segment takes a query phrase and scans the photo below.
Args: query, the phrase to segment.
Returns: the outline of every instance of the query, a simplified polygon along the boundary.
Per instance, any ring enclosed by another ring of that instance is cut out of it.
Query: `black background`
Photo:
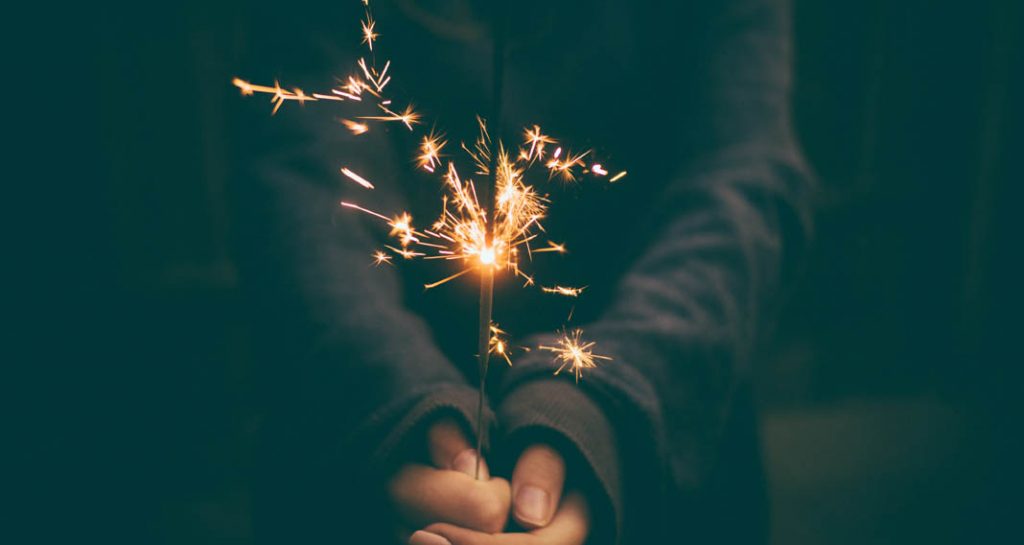
[[[261,383],[261,359],[241,297],[235,250],[238,208],[229,180],[244,157],[239,142],[252,108],[243,108],[229,77],[255,68],[287,77],[317,66],[301,56],[306,30],[336,30],[330,6],[232,3],[61,7],[10,21],[28,34],[9,34],[8,137],[16,143],[9,187],[11,342],[9,411],[17,436],[11,468],[23,487],[12,488],[34,540],[99,531],[110,540],[162,543],[250,543],[253,451],[268,385]],[[1003,538],[1020,506],[1017,404],[1022,361],[1017,345],[1021,191],[1021,8],[1018,2],[987,0],[970,3],[872,0],[848,3],[795,0],[795,119],[802,145],[821,182],[815,247],[759,372],[757,383],[772,493],[774,543],[957,543]]]

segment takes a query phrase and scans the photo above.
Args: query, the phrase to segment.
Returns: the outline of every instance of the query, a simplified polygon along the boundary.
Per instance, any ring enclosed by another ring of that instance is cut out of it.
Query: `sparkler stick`
[[[477,415],[477,433],[476,442],[477,458],[475,468],[475,479],[479,480],[482,457],[483,435],[483,410],[486,386],[486,380],[489,362],[491,331],[491,324],[493,305],[493,292],[494,272],[492,267],[485,265],[481,281],[480,297],[478,346],[479,354],[479,385]]]
[[[494,275],[493,264],[488,262],[481,255],[481,262],[484,266],[480,292],[479,334],[478,338],[479,356],[479,391],[477,417],[477,459],[475,469],[475,478],[479,481],[482,457],[483,425],[483,409],[490,352],[491,326],[493,310],[493,289]],[[501,114],[504,62],[504,24],[502,2],[492,4],[492,34],[493,38],[492,51],[493,86],[492,91],[492,120],[495,133],[500,143],[501,135]],[[495,196],[497,192],[498,150],[491,149],[490,154],[490,162],[488,172],[489,181],[486,187],[485,199],[492,218],[487,236],[487,248],[493,260],[494,237],[496,225],[495,209]]]

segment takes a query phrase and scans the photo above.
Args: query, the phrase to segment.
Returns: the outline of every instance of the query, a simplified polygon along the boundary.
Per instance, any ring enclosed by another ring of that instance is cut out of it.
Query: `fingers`
[[[499,532],[506,526],[510,506],[510,488],[508,482],[499,478],[478,481],[469,475],[454,471],[439,470],[423,465],[408,465],[403,467],[389,483],[389,495],[400,517],[413,528],[443,521],[484,532]]]
[[[452,418],[446,418],[435,423],[428,431],[428,447],[431,460],[435,467],[442,469],[450,469],[472,476],[476,475],[477,454],[475,449],[471,446],[462,429]],[[481,458],[480,463],[480,479],[485,481],[490,479],[486,462]]]
[[[549,525],[531,532],[539,538],[539,543],[547,545],[582,545],[586,540],[589,534],[590,524],[590,515],[588,506],[584,496],[577,491],[568,495]]]
[[[559,510],[547,526],[524,533],[489,534],[471,530],[450,524],[442,523],[434,524],[413,534],[409,541],[409,545],[583,545],[589,534],[590,522],[588,508],[584,497],[577,492],[568,495]]]
[[[515,520],[526,529],[541,528],[549,523],[559,504],[565,479],[565,463],[561,455],[551,447],[541,443],[528,448],[520,455],[512,475],[513,512]]]

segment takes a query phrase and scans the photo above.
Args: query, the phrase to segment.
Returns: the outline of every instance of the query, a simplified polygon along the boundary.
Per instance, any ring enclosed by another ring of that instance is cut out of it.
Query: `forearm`
[[[809,231],[809,178],[789,126],[790,56],[787,4],[772,0],[739,0],[734,2],[706,3],[700,16],[707,18],[706,42],[699,45],[708,56],[692,69],[698,88],[687,93],[692,99],[679,123],[690,131],[688,150],[693,158],[652,201],[651,215],[657,219],[657,233],[625,274],[610,305],[596,321],[584,327],[586,341],[596,341],[595,352],[614,358],[586,375],[579,386],[607,413],[620,448],[625,535],[658,535],[665,493],[698,495],[717,459],[721,438],[738,387],[746,378],[763,314],[783,285],[787,265],[800,257]],[[503,389],[510,392],[532,381],[543,380],[558,366],[539,353],[532,353],[508,373]],[[551,344],[542,336],[529,344]]]
[[[253,298],[261,304],[257,317],[279,351],[269,375],[285,378],[277,388],[292,390],[279,396],[310,407],[311,417],[328,419],[320,433],[335,443],[364,445],[368,450],[360,456],[366,461],[381,459],[373,451],[394,440],[394,432],[416,424],[407,420],[423,411],[470,409],[467,392],[474,391],[436,345],[427,323],[405,305],[398,269],[386,265],[373,267],[371,255],[381,242],[368,218],[339,206],[339,200],[367,199],[364,188],[344,185],[332,159],[342,151],[365,149],[366,142],[353,142],[329,124],[314,122],[313,128],[300,127],[289,144],[257,164],[243,182],[251,195],[250,226],[244,245],[249,265],[245,272]],[[398,209],[404,205],[398,182],[382,183],[371,196],[385,207]],[[385,138],[371,147],[377,155],[390,148]],[[355,436],[374,437],[374,441],[351,441]],[[381,181],[390,174],[382,167]],[[366,164],[372,159],[359,155]]]

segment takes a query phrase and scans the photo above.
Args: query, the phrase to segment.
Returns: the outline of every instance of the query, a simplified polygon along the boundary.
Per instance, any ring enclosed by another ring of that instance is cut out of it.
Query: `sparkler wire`
[[[494,265],[484,265],[481,279],[478,346],[479,350],[479,375],[480,379],[477,418],[477,458],[475,472],[475,478],[479,481],[482,457],[483,435],[483,409],[489,360],[491,327],[493,311],[493,297]],[[492,69],[492,111],[491,120],[493,133],[501,142],[501,112],[504,66],[505,24],[504,26],[502,2],[492,5]],[[488,176],[488,183],[484,185],[486,192],[483,199],[488,206],[490,224],[486,239],[487,248],[493,248],[494,231],[496,222],[495,203],[498,149],[491,149]]]

